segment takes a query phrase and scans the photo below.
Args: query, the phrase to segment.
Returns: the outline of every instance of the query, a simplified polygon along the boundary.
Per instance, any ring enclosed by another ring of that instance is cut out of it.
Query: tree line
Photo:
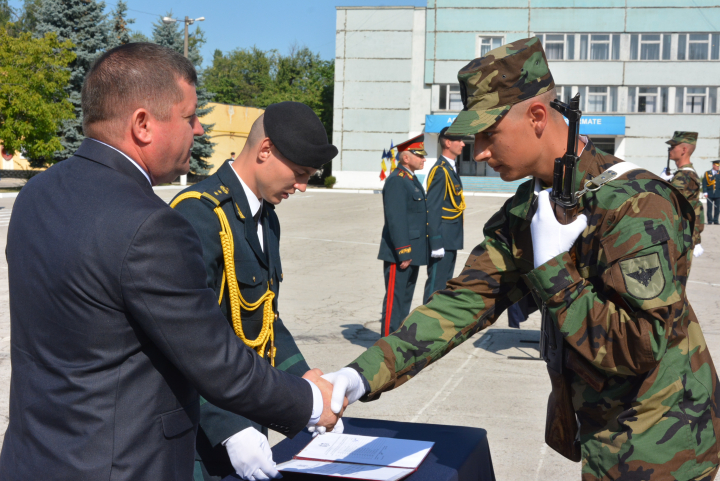
[[[135,20],[127,17],[128,7],[122,0],[106,15],[106,3],[93,0],[25,0],[21,8],[13,9],[7,0],[0,0],[0,136],[6,153],[22,152],[33,167],[47,166],[71,156],[83,140],[80,95],[83,80],[93,61],[108,49],[131,42],[154,42],[183,53],[184,37],[182,23],[165,24],[159,19],[154,24],[151,38],[130,29]],[[276,102],[291,100],[305,103],[315,110],[325,126],[329,136],[332,132],[332,109],[334,61],[325,61],[305,47],[292,46],[286,55],[274,50],[264,51],[255,47],[233,50],[225,54],[216,49],[210,67],[202,68],[203,59],[200,50],[206,41],[205,32],[197,25],[190,33],[188,57],[198,71],[198,116],[202,118],[213,109],[207,105],[209,101],[262,108]],[[206,161],[213,153],[213,144],[207,133],[214,125],[202,124],[207,134],[195,139],[191,159],[191,172],[204,175],[213,166]]]

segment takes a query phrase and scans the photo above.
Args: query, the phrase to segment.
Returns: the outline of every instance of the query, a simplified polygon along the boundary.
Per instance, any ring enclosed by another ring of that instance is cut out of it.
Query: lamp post
[[[192,24],[197,21],[203,21],[206,19],[204,17],[200,17],[195,19],[191,19],[186,15],[184,20],[174,19],[170,17],[163,17],[162,22],[166,24],[170,24],[178,22],[184,22],[184,54],[185,58],[188,58],[189,50],[188,40],[189,36],[188,27]],[[180,182],[182,186],[187,185],[187,175],[181,175],[180,178]]]

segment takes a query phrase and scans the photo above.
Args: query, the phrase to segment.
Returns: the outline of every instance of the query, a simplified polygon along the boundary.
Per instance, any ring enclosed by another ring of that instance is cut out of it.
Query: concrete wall
[[[430,87],[423,83],[425,40],[425,9],[412,7],[382,7],[378,8],[337,8],[336,56],[333,142],[341,152],[333,162],[333,171],[338,179],[338,187],[383,187],[379,177],[382,151],[390,148],[390,142],[400,143],[422,132],[426,115],[430,107]]]

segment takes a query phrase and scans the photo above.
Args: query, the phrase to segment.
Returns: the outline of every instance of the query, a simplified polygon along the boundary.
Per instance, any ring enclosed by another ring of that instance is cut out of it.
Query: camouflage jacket
[[[700,244],[701,240],[701,233],[704,228],[704,211],[700,196],[702,192],[702,183],[691,163],[678,169],[671,180],[671,184],[677,188],[688,200],[693,207],[696,217],[695,228],[693,234],[693,240],[694,244]]]
[[[677,479],[690,479],[711,470],[718,462],[720,421],[716,415],[718,379],[699,324],[685,294],[687,269],[692,250],[693,211],[687,201],[671,186],[645,170],[633,170],[580,199],[581,209],[590,222],[573,249],[576,262],[567,252],[534,269],[530,226],[534,196],[533,180],[522,184],[516,193],[484,226],[485,240],[472,251],[461,274],[449,282],[446,290],[436,292],[429,302],[413,311],[397,332],[378,341],[350,365],[366,379],[371,390],[364,400],[376,399],[381,393],[399,386],[477,332],[493,324],[504,310],[534,289],[546,303],[571,349],[575,349],[605,382],[598,392],[573,372],[573,402],[580,426],[583,461],[583,479],[652,479]],[[577,187],[619,161],[588,144],[578,164]]]

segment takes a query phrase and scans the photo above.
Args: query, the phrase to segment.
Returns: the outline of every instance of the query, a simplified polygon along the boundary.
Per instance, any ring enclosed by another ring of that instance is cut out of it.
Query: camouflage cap
[[[490,51],[483,57],[475,59],[459,71],[458,78],[464,107],[448,130],[447,135],[473,135],[486,129],[501,119],[510,109],[515,104],[547,92],[555,86],[542,45],[538,38],[532,37],[510,43]]]
[[[671,140],[666,141],[666,144],[675,145],[682,143],[686,143],[692,145],[696,145],[698,136],[698,132],[675,131],[673,136]]]

